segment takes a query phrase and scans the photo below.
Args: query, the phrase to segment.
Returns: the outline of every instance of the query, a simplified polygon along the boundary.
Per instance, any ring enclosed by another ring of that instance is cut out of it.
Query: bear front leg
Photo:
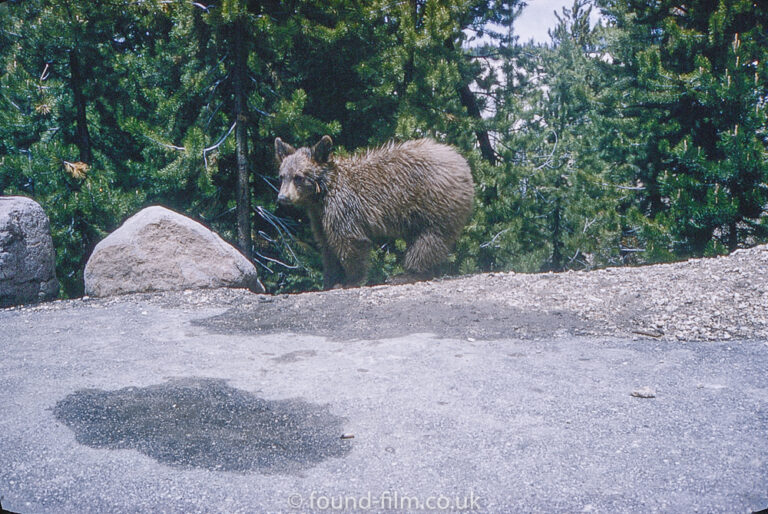
[[[344,283],[345,275],[344,270],[339,260],[332,250],[326,247],[322,249],[323,277],[323,288],[327,290]]]
[[[319,206],[310,206],[308,211],[312,230],[321,255],[323,267],[323,287],[326,291],[344,283],[344,270],[334,249],[334,248],[328,240],[322,220],[322,212]]]

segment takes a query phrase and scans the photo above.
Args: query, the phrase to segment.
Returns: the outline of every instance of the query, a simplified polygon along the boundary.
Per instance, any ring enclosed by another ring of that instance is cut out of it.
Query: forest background
[[[50,218],[63,297],[82,296],[84,265],[97,242],[144,206],[160,204],[190,216],[220,233],[256,264],[270,292],[288,292],[320,288],[321,266],[303,212],[276,204],[277,176],[272,147],[276,135],[296,145],[314,144],[324,133],[333,136],[339,154],[393,140],[431,137],[455,146],[471,161],[477,192],[474,213],[443,273],[453,274],[500,270],[535,272],[650,263],[721,254],[768,241],[768,8],[762,0],[578,0],[560,11],[547,44],[518,41],[514,24],[526,2],[486,0],[199,0],[13,0],[0,3],[0,195],[21,194],[37,199]],[[376,283],[397,272],[405,244],[398,240],[376,248],[370,279]],[[600,10],[600,23],[590,24],[591,11]]]

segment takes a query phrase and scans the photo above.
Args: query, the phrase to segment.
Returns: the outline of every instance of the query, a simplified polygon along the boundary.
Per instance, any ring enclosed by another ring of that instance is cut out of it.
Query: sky
[[[561,12],[563,6],[570,8],[573,4],[573,0],[526,0],[527,6],[523,10],[519,18],[515,21],[514,28],[514,33],[519,36],[519,42],[524,43],[532,39],[538,43],[545,43],[549,42],[548,29],[553,28],[557,21],[553,11]],[[593,8],[592,19],[592,23],[596,23],[598,18],[597,8]]]

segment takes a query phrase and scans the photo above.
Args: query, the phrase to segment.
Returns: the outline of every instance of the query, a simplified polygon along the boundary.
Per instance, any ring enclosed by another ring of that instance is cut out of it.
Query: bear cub
[[[370,253],[375,241],[401,238],[406,241],[407,247],[403,264],[407,274],[417,278],[429,278],[435,267],[446,259],[471,214],[474,194],[474,186],[470,169],[465,159],[452,147],[427,139],[388,144],[347,158],[336,158],[331,155],[333,141],[326,134],[315,146],[296,149],[276,138],[275,149],[281,183],[277,202],[291,204],[307,210],[313,233],[322,255],[325,288],[362,285],[367,277]]]

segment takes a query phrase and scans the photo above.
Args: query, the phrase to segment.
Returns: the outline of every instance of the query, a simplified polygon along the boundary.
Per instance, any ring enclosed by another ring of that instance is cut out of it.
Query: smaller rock
[[[99,297],[129,293],[226,287],[246,288],[256,292],[264,292],[264,288],[258,278],[255,267],[236,249],[210,230],[192,219],[160,206],[153,206],[140,211],[97,245],[87,263],[84,271],[85,291],[88,295]]]
[[[32,199],[18,196],[0,197],[0,307],[39,302],[56,298],[59,290],[59,284],[55,274],[55,252],[51,236],[49,220],[41,206]]]
[[[631,394],[631,396],[641,398],[655,398],[656,396],[655,390],[647,386],[634,390]]]

